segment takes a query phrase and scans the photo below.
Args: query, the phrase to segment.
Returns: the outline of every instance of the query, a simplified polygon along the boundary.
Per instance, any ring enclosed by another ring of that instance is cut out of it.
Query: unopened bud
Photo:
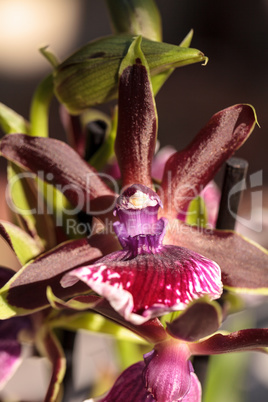
[[[118,94],[118,73],[121,62],[123,58],[126,54],[130,45],[135,38],[130,35],[118,35],[116,36],[110,36],[90,42],[56,67],[54,73],[54,91],[60,102],[72,113],[78,113],[85,109],[94,105],[104,103],[116,98]],[[141,48],[147,60],[151,75],[155,75],[168,69],[207,60],[203,53],[196,49],[182,47],[154,41],[142,38]]]

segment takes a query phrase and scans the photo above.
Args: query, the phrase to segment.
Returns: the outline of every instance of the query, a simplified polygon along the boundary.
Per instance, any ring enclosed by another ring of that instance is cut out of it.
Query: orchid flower
[[[268,289],[267,274],[267,252],[233,232],[212,230],[208,231],[186,225],[177,219],[177,215],[194,195],[211,180],[220,167],[250,135],[256,120],[255,113],[249,105],[235,105],[214,115],[209,122],[198,134],[186,150],[173,154],[167,161],[161,185],[158,189],[158,195],[143,187],[131,189],[128,197],[119,198],[116,209],[122,225],[115,224],[115,230],[124,249],[113,254],[108,254],[121,248],[113,233],[97,233],[87,239],[72,240],[61,244],[47,253],[27,264],[14,275],[0,291],[2,307],[1,318],[7,318],[17,314],[26,314],[48,307],[47,286],[51,287],[56,296],[66,300],[93,289],[106,299],[128,319],[143,321],[155,315],[183,307],[191,300],[208,293],[212,299],[220,296],[221,288],[218,264],[221,269],[222,284],[233,291],[245,291],[266,294]],[[135,183],[152,189],[151,168],[156,139],[157,119],[148,66],[140,47],[140,37],[133,42],[123,61],[119,73],[119,104],[118,125],[115,149],[121,172],[123,188],[128,188]],[[105,184],[99,175],[70,147],[55,139],[32,137],[20,134],[13,134],[3,138],[0,147],[3,156],[22,167],[35,173],[43,171],[43,178],[61,190],[72,204],[100,219],[109,227],[109,221],[114,220],[112,213],[118,194]],[[62,287],[60,283],[67,285],[67,279],[61,278],[75,267],[89,274],[85,284],[80,280],[74,286]],[[144,218],[143,208],[131,211],[130,205],[141,205],[142,200],[149,202],[148,207],[153,213]],[[126,227],[128,209],[137,219],[133,227]],[[171,259],[161,263],[161,249],[168,251]],[[198,275],[207,269],[205,277],[189,276],[190,271],[185,268],[191,266],[191,271]],[[177,271],[172,273],[172,267],[184,267],[184,273],[179,277]],[[148,271],[155,282],[155,290],[149,280],[143,283]],[[157,208],[162,205],[159,216],[157,220]],[[138,239],[135,252],[132,244]],[[142,226],[149,223],[146,232]],[[207,267],[200,270],[201,265]],[[104,260],[97,261],[102,256]],[[143,248],[144,254],[139,253]]]
[[[190,358],[195,355],[224,353],[239,350],[257,350],[267,353],[268,329],[243,330],[229,334],[218,332],[227,309],[222,289],[268,295],[267,254],[265,250],[231,231],[219,231],[207,227],[189,226],[181,214],[188,210],[190,201],[200,194],[206,198],[207,190],[220,167],[241,146],[251,133],[256,123],[255,111],[250,105],[238,104],[216,113],[185,150],[170,153],[161,164],[161,175],[156,169],[155,155],[158,121],[154,96],[176,67],[209,60],[201,51],[189,48],[192,36],[191,31],[178,47],[161,42],[161,22],[153,1],[143,9],[138,0],[134,7],[122,2],[120,7],[108,0],[109,9],[113,10],[114,30],[122,34],[99,39],[88,44],[61,63],[46,49],[40,50],[53,65],[53,71],[38,89],[32,105],[30,124],[0,104],[0,122],[7,134],[0,142],[0,152],[9,162],[10,199],[25,207],[29,215],[16,211],[24,230],[6,222],[0,222],[0,240],[11,254],[12,269],[0,268],[0,389],[20,364],[22,350],[22,335],[26,332],[41,355],[47,357],[52,364],[51,377],[45,401],[57,401],[67,365],[60,342],[53,332],[55,328],[81,328],[80,317],[90,327],[87,314],[97,313],[137,335],[149,344],[152,350],[144,355],[144,360],[136,363],[123,372],[107,395],[98,399],[103,402],[116,401],[200,402],[202,389]],[[72,138],[72,147],[48,137],[47,110],[53,91],[63,108],[80,117],[90,106],[119,98],[112,127],[108,126],[109,157],[113,156],[120,170],[118,180],[100,171],[108,160],[107,156],[96,163],[99,153],[87,163],[86,141],[82,134]],[[69,232],[71,220],[79,227],[79,218],[91,234],[86,238],[74,238]],[[59,206],[53,196],[60,191],[64,195]],[[128,15],[122,27],[121,13]],[[174,319],[163,324],[167,319],[167,312]],[[217,213],[213,210],[213,228]],[[215,196],[211,201],[214,209]]]
[[[146,326],[142,325],[135,328],[137,333],[151,343],[155,343],[153,350],[144,355],[144,360],[136,363],[125,370],[115,382],[112,388],[105,396],[88,400],[85,402],[111,402],[115,400],[119,402],[127,400],[131,402],[144,402],[148,401],[169,402],[177,401],[192,402],[201,402],[201,396],[202,392],[200,383],[194,371],[190,358],[195,355],[209,355],[252,350],[267,353],[268,339],[268,329],[246,329],[231,333],[222,333],[218,331],[222,321],[222,310],[217,302],[209,302],[205,299],[200,299],[190,304],[179,316],[164,328],[158,319],[148,322]],[[99,311],[105,314],[105,310],[100,307]]]
[[[154,191],[144,186],[136,184],[130,187],[118,198],[115,209],[115,214],[119,216],[120,222],[114,223],[114,229],[124,250],[114,252],[100,259],[94,264],[75,269],[61,279],[62,286],[66,287],[71,286],[80,280],[86,283],[91,289],[108,299],[112,306],[123,315],[125,319],[137,324],[142,323],[150,318],[175,310],[181,310],[192,300],[208,294],[212,299],[220,298],[222,291],[221,274],[219,266],[212,261],[196,253],[181,247],[163,245],[162,243],[167,223],[165,218],[157,219],[158,208],[161,204],[160,199]]]

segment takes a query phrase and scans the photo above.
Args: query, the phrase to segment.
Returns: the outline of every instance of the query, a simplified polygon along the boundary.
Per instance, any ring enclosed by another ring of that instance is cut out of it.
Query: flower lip
[[[159,207],[163,207],[162,203],[158,195],[151,189],[143,185],[139,184],[134,184],[126,189],[119,197],[117,200],[114,212],[115,216],[119,210],[141,210],[146,208],[155,207],[158,209]]]
[[[117,215],[120,221],[120,224],[116,223],[114,226],[115,231],[123,247],[125,244],[125,239],[143,235],[153,235],[158,234],[159,228],[157,217],[159,206],[163,207],[159,197],[152,189],[140,184],[134,184],[126,189],[118,198],[115,206],[114,215]],[[161,228],[160,233],[165,229],[160,224]]]

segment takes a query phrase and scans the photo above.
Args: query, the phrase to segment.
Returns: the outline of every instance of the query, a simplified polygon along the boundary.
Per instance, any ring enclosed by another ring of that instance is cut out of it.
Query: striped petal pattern
[[[222,290],[220,267],[215,263],[196,253],[184,248],[172,246],[163,246],[156,254],[146,254],[138,255],[134,258],[130,258],[130,254],[126,251],[112,253],[108,256],[98,260],[98,263],[77,268],[66,274],[61,281],[63,287],[71,286],[79,280],[83,281],[93,290],[108,300],[114,309],[120,313],[125,319],[139,325],[151,318],[173,311],[183,309],[190,301],[206,295],[213,299],[220,297]]]

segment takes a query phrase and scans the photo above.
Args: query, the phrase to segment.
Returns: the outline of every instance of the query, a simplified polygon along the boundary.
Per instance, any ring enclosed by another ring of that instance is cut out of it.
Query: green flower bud
[[[158,9],[154,1],[155,0],[106,0],[107,5],[109,10],[114,33],[128,33],[134,35],[141,35],[146,38],[153,40],[160,41],[162,40],[162,30],[161,17]]]
[[[104,103],[117,97],[118,77],[118,73],[121,62],[134,38],[131,34],[105,37],[89,43],[76,52],[62,63],[55,67],[54,74],[54,90],[57,97],[71,113],[78,113],[85,109],[94,105]],[[143,38],[141,44],[141,48],[147,60],[149,67],[152,76],[169,69],[198,62],[206,62],[207,58],[199,50],[177,46],[160,42],[153,41]]]

